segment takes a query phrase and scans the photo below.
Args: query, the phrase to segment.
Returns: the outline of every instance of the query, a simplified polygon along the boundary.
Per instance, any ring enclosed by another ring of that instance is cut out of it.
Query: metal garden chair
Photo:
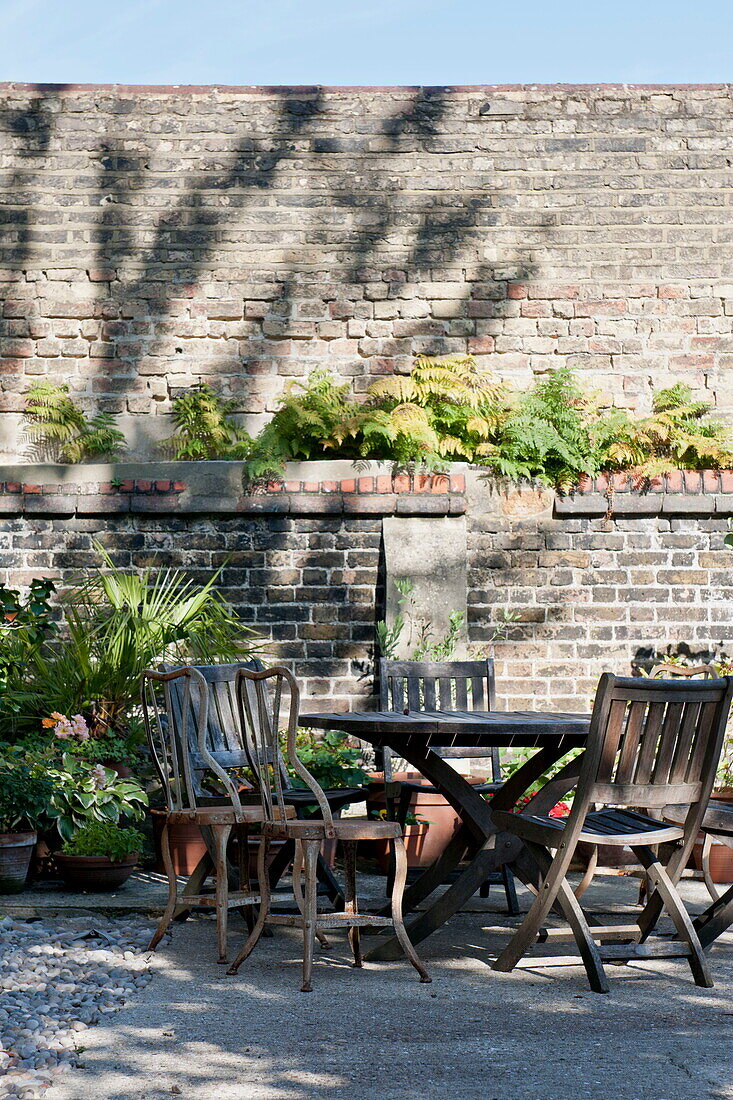
[[[253,949],[261,935],[266,920],[274,924],[300,925],[304,940],[302,992],[310,992],[315,937],[322,938],[322,929],[347,927],[356,968],[362,965],[359,928],[365,925],[392,926],[407,957],[425,982],[431,981],[407,936],[402,917],[402,897],[406,880],[407,862],[401,827],[397,822],[350,818],[336,819],[323,790],[298,758],[296,744],[299,704],[299,689],[293,676],[284,668],[275,667],[258,671],[241,669],[238,675],[238,695],[242,727],[245,731],[251,770],[259,790],[265,820],[258,861],[258,875],[262,900],[256,924],[228,973],[233,974]],[[396,855],[396,870],[390,918],[359,913],[356,886],[355,861],[358,841],[370,839],[388,839],[393,843]],[[294,841],[293,888],[300,916],[269,914],[269,884],[266,868],[269,841],[280,838]],[[320,846],[326,838],[338,838],[343,844],[345,869],[345,912],[318,913],[316,867]],[[285,709],[287,737],[285,753],[289,764],[306,785],[319,809],[319,815],[299,820],[285,820],[287,790],[283,784],[283,769],[280,762],[280,713]],[[304,867],[305,886],[300,885]],[[283,708],[283,694],[288,704]]]
[[[487,711],[496,709],[494,662],[491,658],[473,661],[428,662],[392,660],[381,658],[379,662],[379,709],[400,712],[442,710],[455,711],[466,710]],[[392,751],[387,747],[381,750],[388,811],[404,827],[413,794],[418,791],[434,793],[437,788],[409,781],[393,782]],[[503,885],[509,914],[517,915],[519,911],[513,876],[507,866],[502,866],[480,886],[480,897],[488,897],[491,884]],[[499,748],[491,749],[491,781],[477,786],[476,790],[482,793],[494,793],[501,785],[501,764]],[[471,758],[471,749],[459,750],[454,747],[450,751],[451,758]],[[436,755],[445,755],[448,750],[435,749]]]
[[[234,781],[227,770],[233,762],[229,753],[221,751],[210,737],[208,685],[199,671],[191,666],[168,672],[143,671],[141,693],[143,717],[153,762],[160,779],[166,803],[166,814],[162,837],[162,854],[169,885],[168,903],[149,945],[150,951],[155,949],[174,918],[183,916],[193,907],[215,905],[219,963],[227,963],[227,920],[229,908],[256,905],[261,896],[249,888],[247,831],[250,824],[261,823],[264,816],[259,799],[248,804],[240,798],[240,784]],[[183,890],[179,891],[170,851],[169,828],[175,823],[194,823],[208,835],[210,854],[202,858]],[[239,831],[240,889],[229,891],[226,853],[232,829]],[[208,777],[213,778],[223,793],[215,798],[206,798],[204,785]],[[205,881],[212,870],[216,877],[215,894],[202,892]]]
[[[522,839],[538,870],[537,894],[522,925],[494,963],[494,969],[507,972],[519,964],[530,966],[558,965],[558,959],[522,958],[532,947],[551,908],[557,903],[571,928],[594,992],[609,991],[603,963],[650,957],[687,957],[696,985],[713,986],[701,943],[676,889],[705,814],[720,753],[733,691],[733,677],[705,681],[619,678],[607,673],[601,676],[570,816],[564,820],[495,810],[493,817],[497,825]],[[630,847],[650,878],[654,888],[635,924],[622,927],[590,927],[565,877],[577,846],[580,841]],[[665,907],[676,927],[676,940],[647,942]],[[669,805],[684,806],[683,819],[678,825],[663,820],[663,809]],[[563,929],[542,932],[541,939],[567,939]],[[559,963],[569,965],[572,960],[564,956]]]
[[[207,684],[209,697],[207,735],[208,742],[218,761],[225,770],[247,768],[248,762],[237,700],[236,684],[239,671],[243,669],[257,671],[263,667],[257,658],[246,661],[216,665],[192,665]],[[294,787],[283,764],[280,759],[282,785],[286,803],[294,808],[295,817],[307,817],[318,805],[311,791]],[[319,852],[317,867],[317,873],[325,891],[336,908],[343,908],[344,898],[340,887],[327,862]],[[329,789],[324,792],[332,811],[338,812],[343,806],[366,800],[366,789],[359,787]],[[293,858],[294,844],[288,841],[273,857],[269,870],[271,886],[275,886]],[[172,719],[180,730],[183,718],[182,694],[174,686],[172,692]],[[196,751],[195,743],[191,742],[191,751]],[[244,781],[240,774],[238,781],[242,785]],[[189,732],[194,725],[189,721]]]

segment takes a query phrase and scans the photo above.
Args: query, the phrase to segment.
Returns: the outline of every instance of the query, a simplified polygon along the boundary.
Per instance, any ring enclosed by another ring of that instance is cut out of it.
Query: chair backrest
[[[653,667],[649,675],[650,678],[692,678],[701,677],[705,679],[709,678],[714,679],[718,677],[718,673],[715,667],[710,664],[701,664],[697,666],[682,666],[672,663],[662,663]]]
[[[256,658],[249,661],[215,665],[196,665],[188,666],[196,671],[207,686],[206,728],[205,741],[207,752],[223,770],[249,767],[239,716],[236,692],[237,673],[243,668],[257,670],[263,666]],[[196,692],[186,694],[186,684],[182,679],[170,681],[170,702],[169,719],[180,738],[185,724],[187,733],[185,739],[191,756],[193,781],[197,797],[202,794],[202,784],[208,765],[200,752],[196,720]],[[165,673],[175,671],[171,666],[164,666]]]
[[[667,679],[618,678],[607,672],[601,678],[596,696],[585,755],[581,767],[575,799],[580,805],[594,803],[616,806],[643,807],[651,810],[673,804],[686,804],[699,808],[701,817],[711,791],[722,746],[733,689],[733,677],[699,680],[687,678]]]
[[[482,660],[437,662],[379,659],[379,709],[396,712],[445,710],[456,711],[487,711],[495,709],[495,676],[493,659],[487,658]],[[491,752],[492,779],[497,782],[502,778],[499,748]],[[383,768],[386,782],[392,779],[391,750],[386,747],[383,751]]]
[[[279,666],[257,670],[239,668],[236,681],[237,701],[241,727],[244,732],[244,742],[255,785],[259,790],[266,821],[284,821],[286,816],[284,792],[287,788],[287,777],[281,764],[281,748],[280,744],[281,716],[285,714],[285,755],[288,763],[304,782],[317,801],[327,836],[332,838],[335,834],[331,810],[323,790],[298,757],[296,742],[300,697],[297,681],[288,670]]]
[[[379,664],[380,710],[407,711],[464,710],[481,711],[495,709],[495,680],[493,660],[433,662],[390,660],[381,657]]]
[[[168,809],[173,811],[197,808],[201,794],[203,776],[210,771],[221,782],[235,809],[241,811],[238,787],[209,747],[210,714],[209,701],[210,695],[209,686],[201,672],[195,667],[189,666],[166,672],[145,669],[141,678],[141,698],[143,718],[152,758],[160,779]]]

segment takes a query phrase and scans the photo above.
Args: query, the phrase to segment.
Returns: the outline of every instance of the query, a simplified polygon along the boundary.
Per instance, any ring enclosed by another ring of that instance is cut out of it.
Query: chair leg
[[[557,898],[564,916],[572,931],[586,971],[591,990],[597,993],[609,993],[609,986],[600,954],[576,895],[564,877],[560,883]],[[525,840],[525,845],[546,877],[549,872],[552,862],[552,857],[548,849]]]
[[[311,982],[317,917],[317,863],[320,841],[303,841],[305,863],[305,891],[303,917],[303,983],[301,987],[302,992],[312,992]]]
[[[167,905],[148,946],[148,950],[154,951],[166,931],[173,917],[177,903],[177,881],[171,855],[169,828],[167,821],[163,829],[161,840],[161,848],[163,861],[168,880],[169,889]]]
[[[418,972],[422,983],[430,983],[432,980],[420,960],[408,935],[404,923],[402,913],[402,904],[407,874],[407,857],[403,837],[398,837],[393,840],[393,847],[395,863],[395,873],[391,899],[391,911],[392,921],[397,938],[407,958]]]
[[[710,864],[710,856],[713,840],[712,834],[706,833],[704,837],[701,862],[704,881],[710,896],[713,901],[717,901],[721,896],[714,883],[711,875]]]
[[[581,880],[574,891],[575,898],[579,900],[590,885],[594,877],[598,862],[598,847],[594,846],[588,860]]]
[[[572,852],[566,851],[555,856],[524,920],[512,938],[492,965],[492,969],[501,972],[511,972],[518,962],[535,943],[542,924],[556,901],[560,888],[571,860]],[[525,842],[525,849],[529,849]]]
[[[302,917],[304,917],[305,905],[302,883],[302,875],[304,860],[302,843],[296,840],[293,857],[292,880],[294,897]],[[316,927],[315,933],[322,950],[331,950],[331,945],[324,933]],[[319,852],[319,862],[322,857]]]
[[[258,849],[258,880],[260,896],[260,906],[256,922],[245,943],[235,960],[226,973],[232,975],[236,974],[240,965],[248,956],[256,945],[262,934],[270,904],[270,885],[267,867],[267,856],[269,848],[269,840],[268,836],[263,836]]]
[[[231,831],[231,825],[216,825],[211,827],[213,836],[216,880],[215,900],[218,950],[218,964],[227,964],[228,897],[228,872],[226,854],[227,845]]]
[[[520,913],[518,902],[514,877],[508,866],[505,863],[501,868],[501,873],[505,894],[508,914],[512,916],[516,916]],[[480,896],[488,896],[488,882],[486,885],[486,894]]]
[[[204,882],[213,869],[213,862],[207,849],[201,858],[189,878],[180,896],[173,919],[178,922],[182,922],[186,920],[191,911],[191,907],[186,907],[186,900],[188,896],[201,894]]]
[[[356,857],[357,841],[344,841],[345,898],[345,913],[356,915],[358,910],[356,879]],[[361,968],[363,964],[360,940],[360,931],[358,926],[353,925],[349,927],[348,937],[354,960],[354,967]]]
[[[655,887],[655,891],[660,897],[675,925],[679,938],[687,943],[690,949],[689,962],[695,983],[703,988],[712,988],[714,984],[700,941],[689,916],[680,899],[673,881],[662,864],[657,853],[647,846],[639,846],[632,849],[644,867]]]

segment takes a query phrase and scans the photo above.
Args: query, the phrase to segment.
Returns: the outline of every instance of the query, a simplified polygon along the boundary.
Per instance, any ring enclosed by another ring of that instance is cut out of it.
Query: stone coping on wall
[[[331,461],[287,463],[284,477],[247,486],[243,481],[244,465],[240,462],[125,463],[86,465],[19,465],[0,467],[0,516],[39,514],[67,516],[122,513],[229,514],[266,513],[300,515],[334,514],[443,516],[464,514],[469,508],[467,491],[488,480],[484,469],[452,463],[444,473],[395,473],[390,463]],[[733,515],[733,470],[675,471],[646,480],[626,473],[583,479],[574,492],[558,495],[527,481],[518,486],[500,480],[495,483],[507,499],[506,513],[517,509],[509,506],[529,494],[534,497],[532,511],[554,508],[556,516],[652,515]]]
[[[467,508],[465,467],[457,464],[444,473],[395,473],[390,464],[339,461],[287,463],[284,477],[251,485],[243,483],[244,465],[240,462],[123,463],[104,465],[29,465],[0,467],[0,515],[42,514],[62,516],[129,513],[227,513],[231,514],[268,513],[300,515],[339,514],[368,515],[442,516],[464,514]]]
[[[689,471],[677,470],[650,478],[641,478],[632,474],[624,473],[583,478],[575,492],[557,497],[554,510],[558,516],[589,516],[606,514],[640,516],[667,515],[733,515],[733,470],[715,470]]]

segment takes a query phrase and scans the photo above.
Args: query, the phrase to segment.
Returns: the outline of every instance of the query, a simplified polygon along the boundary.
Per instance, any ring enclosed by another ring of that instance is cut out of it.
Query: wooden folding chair
[[[507,972],[518,966],[571,965],[575,958],[522,958],[534,945],[550,909],[557,904],[569,924],[594,992],[609,991],[603,964],[639,958],[687,957],[696,984],[708,987],[713,983],[700,941],[676,889],[705,813],[721,750],[733,689],[733,677],[704,681],[619,678],[607,673],[601,676],[570,816],[566,820],[496,810],[492,817],[498,826],[520,837],[538,869],[538,892],[522,925],[493,965],[495,970]],[[655,887],[634,925],[590,927],[565,877],[577,846],[581,842],[630,847]],[[665,908],[675,924],[678,939],[647,942]],[[670,824],[661,818],[666,805],[686,805],[682,824]],[[539,938],[561,941],[569,936],[563,929],[544,931]]]
[[[275,924],[296,925],[302,927],[304,944],[302,992],[310,992],[315,938],[323,939],[323,928],[347,928],[356,968],[362,966],[359,929],[364,926],[392,926],[406,955],[425,983],[431,981],[409,939],[402,919],[402,898],[406,879],[407,861],[401,826],[396,822],[353,818],[335,819],[324,791],[299,759],[296,748],[299,701],[299,689],[293,676],[283,667],[275,667],[256,672],[242,668],[237,676],[242,727],[245,731],[251,769],[260,793],[265,821],[258,861],[258,875],[262,901],[255,926],[228,973],[233,974],[258,942],[266,921]],[[359,913],[356,886],[355,862],[358,840],[391,840],[396,854],[396,871],[390,916],[363,915]],[[267,851],[270,840],[283,838],[294,841],[293,889],[300,916],[273,914],[269,912],[269,885],[266,870]],[[340,840],[345,851],[345,912],[318,913],[316,866],[320,845],[329,837]],[[280,757],[280,709],[287,709],[287,761],[304,782],[319,807],[319,815],[299,820],[285,820],[287,806]],[[284,694],[289,700],[286,708],[282,707]],[[305,888],[300,884],[305,867]]]

